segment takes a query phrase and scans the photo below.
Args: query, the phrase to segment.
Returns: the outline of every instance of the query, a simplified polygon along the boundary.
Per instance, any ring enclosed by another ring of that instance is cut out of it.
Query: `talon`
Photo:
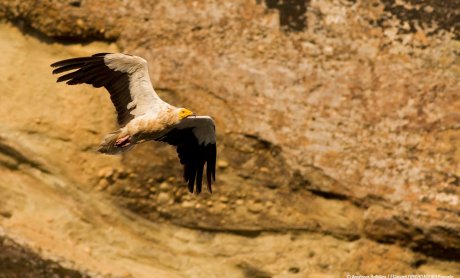
[[[130,137],[129,135],[127,136],[122,137],[118,139],[117,139],[114,145],[117,147],[123,147],[130,143]]]

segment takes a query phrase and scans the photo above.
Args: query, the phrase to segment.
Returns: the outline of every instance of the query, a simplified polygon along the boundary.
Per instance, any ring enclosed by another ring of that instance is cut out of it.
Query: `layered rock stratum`
[[[9,276],[26,267],[41,275],[66,275],[122,277],[310,277],[352,274],[459,274],[460,258],[460,116],[459,1],[282,1],[114,1],[75,1],[9,1],[0,3],[0,51],[0,116],[4,120],[0,130],[0,235],[9,255],[0,258]],[[181,179],[181,169],[174,150],[159,143],[147,143],[120,157],[103,156],[94,152],[104,134],[116,129],[114,112],[106,92],[86,86],[69,87],[56,83],[48,65],[57,60],[96,53],[119,51],[143,56],[149,61],[150,75],[157,92],[169,102],[215,118],[217,128],[219,161],[216,190],[213,194],[189,195]]]

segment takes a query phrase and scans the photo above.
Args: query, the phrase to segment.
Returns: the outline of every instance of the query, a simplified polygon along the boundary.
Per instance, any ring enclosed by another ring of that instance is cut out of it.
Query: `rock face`
[[[2,238],[0,240],[0,246],[2,251],[0,254],[0,261],[1,277],[76,277],[74,278],[87,277],[75,271],[66,269],[51,261],[44,260],[32,252],[8,239]]]
[[[135,220],[123,219],[124,210],[114,209],[121,219],[114,229],[120,233],[125,225],[143,225],[139,215],[161,225],[165,232],[152,233],[132,244],[136,246],[154,235],[162,239],[167,235],[188,242],[202,233],[211,240],[197,243],[198,255],[212,247],[229,257],[228,277],[267,277],[298,273],[302,275],[360,273],[458,273],[460,256],[460,132],[460,81],[458,3],[440,4],[436,1],[320,1],[154,1],[10,1],[0,4],[0,13],[30,36],[21,39],[10,27],[4,27],[1,46],[7,60],[0,61],[2,118],[15,118],[2,127],[0,141],[1,188],[7,188],[21,176],[24,188],[32,190],[29,171],[41,173],[45,190],[68,192],[72,200],[81,195],[95,211],[103,209],[90,200],[112,196],[112,202],[136,213]],[[116,128],[112,109],[106,94],[87,87],[54,86],[47,66],[54,60],[97,52],[119,51],[144,56],[149,62],[152,81],[161,96],[172,103],[215,118],[218,132],[218,169],[215,194],[189,195],[185,190],[175,152],[169,146],[153,143],[142,145],[121,158],[101,156],[92,151],[104,134]],[[21,206],[20,191],[14,191],[11,205],[2,211],[14,215],[0,224],[13,234],[17,232],[26,238],[28,234],[10,223]],[[185,269],[169,262],[166,267],[172,276],[182,274],[213,278],[213,267]],[[273,249],[258,260],[224,248],[224,242],[240,246],[251,255]],[[159,265],[142,264],[137,259],[142,253],[130,253],[140,270],[137,275],[147,274]],[[95,235],[85,238],[93,244],[89,252],[102,252],[105,242]],[[80,267],[82,254],[58,254]],[[171,244],[170,256],[189,258],[178,245]],[[108,269],[93,261],[88,268],[95,273],[110,273]],[[83,47],[71,43],[95,39],[113,44],[93,44]],[[36,244],[52,253],[57,251],[29,236],[28,244]],[[67,185],[64,190],[52,185],[56,177]],[[275,251],[287,254],[279,263]],[[124,255],[117,250],[123,246],[115,244],[113,254]],[[31,51],[27,41],[34,41],[38,45]],[[95,222],[102,227],[108,227],[106,221]],[[193,236],[180,238],[188,230]],[[35,71],[26,63],[32,63],[38,67]],[[75,233],[86,231],[72,226]],[[68,223],[80,223],[77,218]]]

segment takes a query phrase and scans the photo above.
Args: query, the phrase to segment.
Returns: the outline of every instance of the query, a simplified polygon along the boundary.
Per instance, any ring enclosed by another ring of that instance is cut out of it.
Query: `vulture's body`
[[[194,116],[190,110],[173,106],[163,101],[155,92],[149,78],[147,62],[140,57],[122,54],[99,53],[89,57],[83,57],[64,60],[52,64],[54,74],[68,72],[58,78],[58,82],[65,81],[70,85],[86,83],[98,88],[105,87],[110,94],[111,99],[116,109],[118,122],[120,129],[106,136],[98,151],[108,154],[117,154],[130,149],[139,143],[150,140],[162,141],[176,146],[180,161],[184,166],[184,178],[188,183],[189,192],[193,192],[195,187],[197,193],[201,192],[203,172],[206,163],[206,177],[208,189],[211,193],[211,182],[215,180],[216,146],[215,128],[212,118],[205,116]]]

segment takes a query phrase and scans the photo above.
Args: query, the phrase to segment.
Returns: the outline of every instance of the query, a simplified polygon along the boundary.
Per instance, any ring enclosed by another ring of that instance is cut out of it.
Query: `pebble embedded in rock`
[[[268,173],[270,172],[268,168],[266,167],[261,167],[259,170],[261,171],[259,172]]]
[[[170,196],[169,194],[165,192],[162,192],[158,195],[157,200],[158,202],[162,204],[166,204],[170,200]]]
[[[334,53],[334,49],[330,46],[325,46],[323,49],[323,54],[329,57],[333,55]]]
[[[97,189],[101,191],[105,190],[109,185],[109,183],[107,179],[102,179],[98,182],[98,186]]]
[[[112,178],[115,172],[115,169],[111,167],[106,167],[99,170],[98,175],[101,178]]]
[[[166,191],[171,188],[170,184],[166,182],[162,182],[159,187],[161,191]]]
[[[228,206],[226,205],[228,204],[220,203],[216,206],[215,205],[215,210],[218,211],[222,211],[226,210]]]
[[[88,246],[85,246],[83,249],[84,252],[88,254],[91,254],[92,252],[92,248]]]
[[[257,213],[261,212],[264,208],[264,206],[260,203],[253,203],[249,205],[247,206],[249,207],[247,207],[249,211],[253,213]]]
[[[217,165],[218,168],[223,169],[224,169],[228,168],[229,164],[227,161],[223,160],[218,160]]]
[[[82,27],[85,25],[83,20],[79,18],[80,19],[77,19],[75,23],[76,23],[77,26]]]
[[[189,201],[185,201],[181,203],[181,206],[184,208],[190,208],[194,206],[193,202]]]

